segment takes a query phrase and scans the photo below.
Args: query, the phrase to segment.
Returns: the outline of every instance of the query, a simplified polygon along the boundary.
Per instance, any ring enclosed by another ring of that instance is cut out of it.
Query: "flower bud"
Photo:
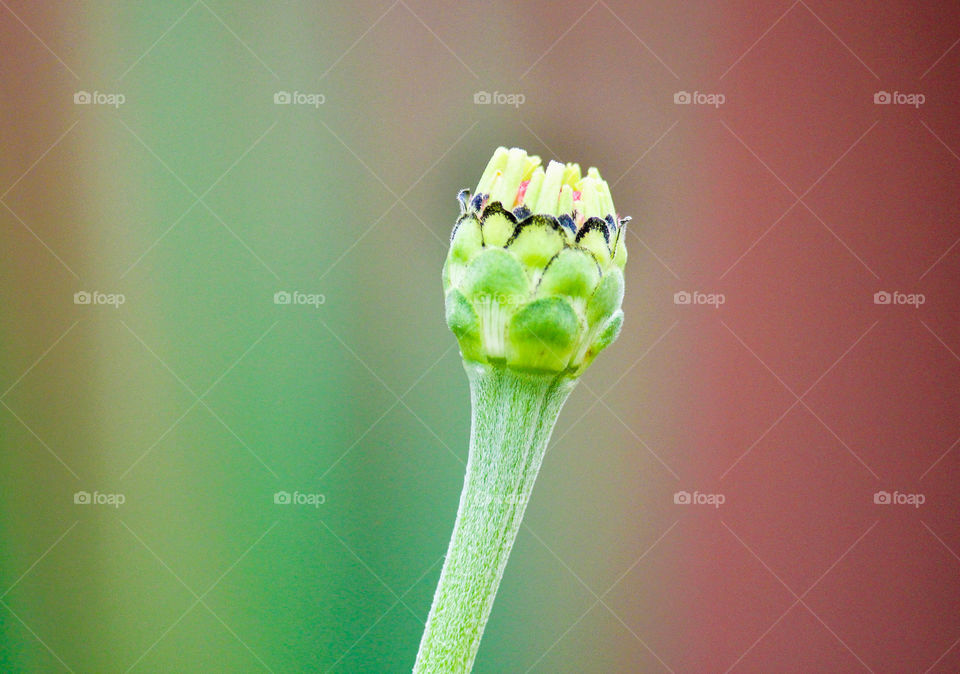
[[[463,189],[458,196],[462,213],[455,224],[443,273],[447,323],[457,337],[464,360],[505,365],[519,370],[563,372],[578,376],[600,351],[615,340],[622,324],[623,268],[627,259],[625,228],[630,218],[618,218],[608,184],[592,166],[583,177],[579,165],[552,161],[544,168],[539,157],[528,155],[523,149],[499,147],[491,158],[474,193]]]

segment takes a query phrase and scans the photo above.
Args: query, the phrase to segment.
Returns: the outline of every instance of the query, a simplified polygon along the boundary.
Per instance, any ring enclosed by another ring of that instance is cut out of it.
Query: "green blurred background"
[[[597,165],[613,183],[618,207],[641,221],[658,215],[642,209],[637,161],[672,121],[652,106],[644,116],[607,104],[639,78],[673,88],[670,74],[603,7],[564,35],[585,9],[536,4],[221,2],[4,4],[0,11],[2,99],[0,326],[0,485],[0,670],[28,672],[407,671],[412,664],[456,510],[469,428],[468,391],[453,339],[444,327],[439,275],[459,188],[472,186],[496,145],[518,145],[545,157]],[[628,292],[627,327],[619,343],[593,367],[562,417],[481,648],[476,672],[632,671],[639,645],[624,623],[595,601],[669,525],[669,476],[609,407],[594,402],[669,329],[673,319]],[[474,104],[477,91],[522,93],[521,107]],[[635,263],[627,266],[629,286],[664,284],[645,276],[642,247],[632,240]],[[280,491],[324,495],[318,506],[274,503]],[[122,305],[74,303],[77,292],[123,294]],[[662,395],[637,412],[665,424],[670,399]],[[276,304],[276,292],[322,295],[323,304]],[[277,92],[323,94],[310,103],[275,104]],[[122,505],[74,503],[76,492],[123,499]],[[664,493],[641,519],[634,514],[651,490]],[[674,374],[651,362],[645,376],[668,379]],[[644,584],[645,601],[660,602],[656,585]],[[620,49],[637,60],[613,70]],[[622,42],[615,50],[600,38],[612,30]],[[73,102],[81,90],[95,95],[91,105]]]

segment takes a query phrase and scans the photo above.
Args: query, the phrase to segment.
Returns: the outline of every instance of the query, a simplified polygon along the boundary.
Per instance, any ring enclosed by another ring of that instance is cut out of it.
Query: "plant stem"
[[[465,362],[471,390],[472,418],[470,446],[465,478],[455,525],[414,668],[414,674],[466,674],[471,670],[487,620],[559,411],[573,388],[575,380],[566,375],[525,373],[502,367]]]

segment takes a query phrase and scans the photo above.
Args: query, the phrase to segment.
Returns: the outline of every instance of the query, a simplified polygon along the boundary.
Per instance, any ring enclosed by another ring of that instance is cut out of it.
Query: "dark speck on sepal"
[[[471,193],[469,189],[463,189],[458,192],[457,198],[459,202],[461,215],[465,214],[468,209],[470,198]]]
[[[476,211],[480,210],[486,198],[486,195],[478,193],[473,196],[471,203],[471,208]]]
[[[610,232],[615,232],[617,229],[617,224],[613,215],[608,215],[604,218],[607,224]]]
[[[513,212],[517,220],[523,220],[528,217],[532,214],[531,210],[527,207],[522,205],[515,208]]]
[[[576,234],[576,226],[573,217],[569,214],[563,214],[559,216],[558,220],[561,225],[568,229],[571,233]]]
[[[580,229],[576,237],[577,242],[581,241],[586,234],[595,229],[599,231],[603,234],[605,240],[609,243],[610,237],[610,232],[605,221],[595,216],[588,219]]]

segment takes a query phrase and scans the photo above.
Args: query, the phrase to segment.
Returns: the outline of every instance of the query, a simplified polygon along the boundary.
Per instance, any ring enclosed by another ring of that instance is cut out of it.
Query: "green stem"
[[[465,363],[471,389],[472,423],[469,454],[457,518],[414,668],[414,674],[466,674],[471,670],[487,620],[557,417],[576,381],[565,375],[523,373],[504,367]]]

